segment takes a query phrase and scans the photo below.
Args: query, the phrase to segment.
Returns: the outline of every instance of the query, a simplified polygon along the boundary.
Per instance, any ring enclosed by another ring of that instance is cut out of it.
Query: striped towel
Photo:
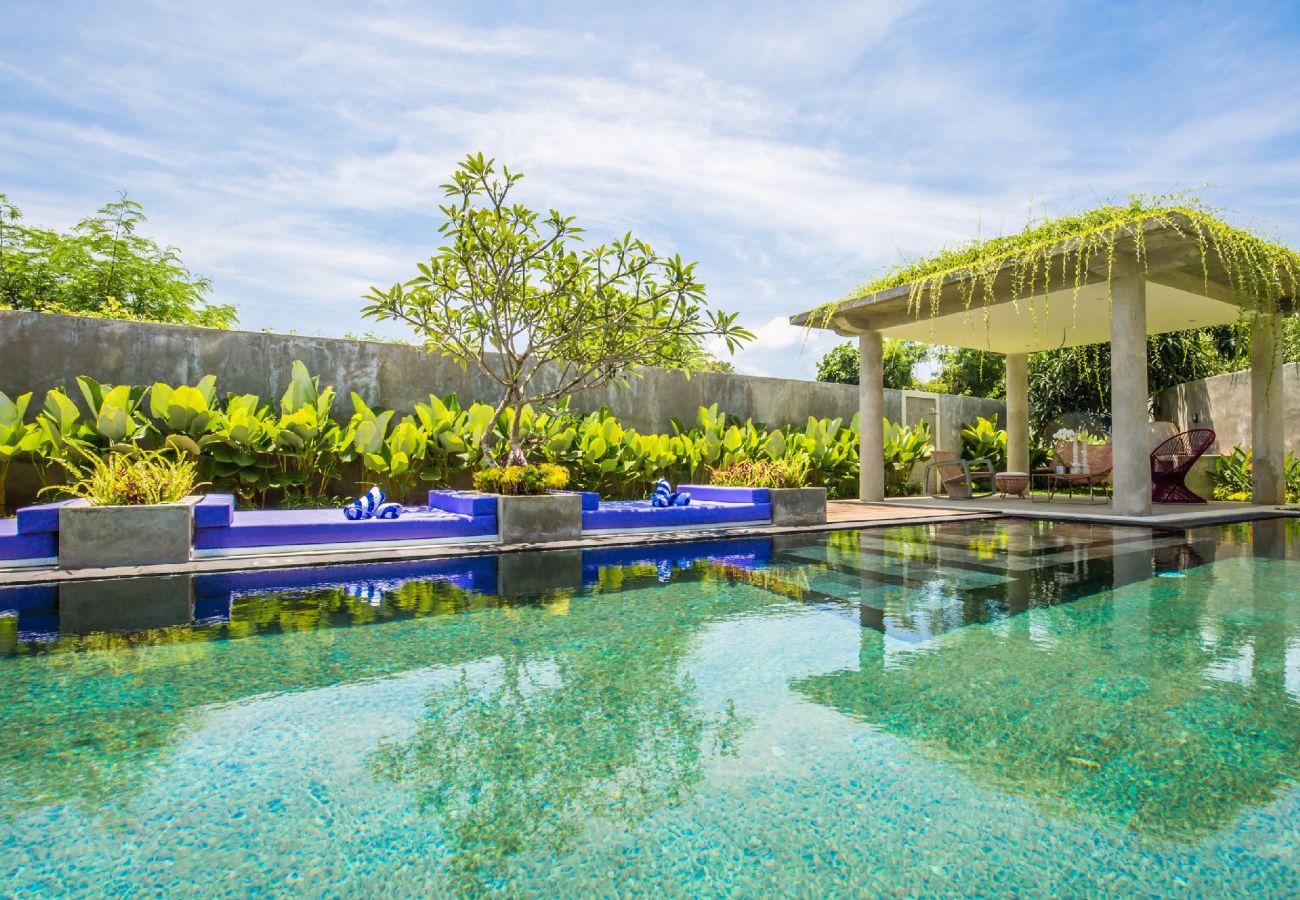
[[[385,493],[380,487],[376,486],[371,488],[361,497],[343,509],[343,513],[348,520],[355,521],[373,518],[384,507]]]
[[[690,501],[690,494],[674,492],[666,479],[660,479],[657,483],[651,498],[652,507],[661,508],[676,506],[687,506]]]

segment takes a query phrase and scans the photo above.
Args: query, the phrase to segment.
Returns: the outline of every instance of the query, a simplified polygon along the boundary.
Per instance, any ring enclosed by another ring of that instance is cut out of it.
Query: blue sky
[[[1300,4],[1291,3],[660,3],[69,3],[5,0],[0,41],[0,186],[34,223],[65,227],[124,190],[147,208],[149,235],[181,248],[186,263],[215,282],[214,299],[237,305],[243,327],[339,335],[372,327],[358,316],[367,286],[405,280],[435,245],[440,184],[464,153],[481,150],[525,172],[521,200],[576,216],[596,241],[628,231],[699,262],[712,304],[739,311],[761,341],[734,360],[742,371],[809,378],[831,338],[790,329],[784,316],[842,294],[887,264],[975,235],[1018,228],[1031,213],[1060,213],[1108,196],[1195,188],[1234,219],[1300,247]]]

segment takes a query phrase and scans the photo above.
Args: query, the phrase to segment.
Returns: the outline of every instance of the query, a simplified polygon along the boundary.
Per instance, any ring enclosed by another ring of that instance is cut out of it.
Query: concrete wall
[[[80,401],[74,378],[81,374],[112,384],[193,384],[206,374],[216,374],[219,392],[250,393],[277,400],[285,389],[293,359],[302,360],[322,384],[336,387],[335,416],[351,416],[350,391],[358,393],[364,400],[407,412],[431,394],[455,393],[464,401],[496,402],[500,395],[491,383],[472,369],[466,373],[451,361],[410,346],[328,338],[207,329],[0,310],[0,390],[11,396],[31,391],[38,405],[47,390],[61,385]],[[649,369],[626,388],[614,385],[574,396],[573,406],[584,413],[607,405],[624,424],[643,432],[668,431],[673,416],[691,425],[699,407],[717,403],[724,412],[774,425],[805,422],[809,416],[851,418],[857,409],[857,387],[798,380],[718,374],[698,374],[689,379],[677,373]],[[940,446],[957,449],[960,423],[995,414],[1005,423],[1005,406],[1002,401],[946,396],[940,400]],[[886,391],[886,416],[896,421],[902,414],[902,395],[896,391]]]
[[[1157,395],[1155,402],[1155,419],[1173,422],[1182,430],[1201,427],[1216,431],[1216,445],[1210,449],[1212,453],[1228,453],[1235,446],[1249,447],[1251,443],[1251,372],[1243,371],[1213,377],[1168,389]],[[1283,366],[1283,384],[1285,419],[1285,441],[1287,450],[1300,454],[1300,364],[1291,363]]]

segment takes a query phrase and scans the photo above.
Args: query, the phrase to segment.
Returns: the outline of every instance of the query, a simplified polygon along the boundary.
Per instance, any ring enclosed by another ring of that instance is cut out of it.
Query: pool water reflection
[[[1300,885],[1300,761],[1300,531],[1288,520],[1174,533],[1001,520],[750,540],[0,590],[0,680],[7,706],[0,748],[0,891],[9,894],[136,892],[431,893],[529,892],[572,894],[937,893],[943,892],[1292,894]]]

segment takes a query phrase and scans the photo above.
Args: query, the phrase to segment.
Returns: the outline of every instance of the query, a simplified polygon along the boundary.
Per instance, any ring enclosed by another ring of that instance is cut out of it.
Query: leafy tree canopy
[[[508,199],[522,176],[479,154],[463,160],[444,189],[446,201],[440,208],[445,220],[438,231],[445,241],[409,282],[369,291],[363,314],[377,320],[398,320],[415,328],[428,349],[474,367],[502,390],[502,397],[494,412],[493,423],[511,409],[510,465],[526,462],[519,430],[524,405],[544,406],[577,391],[633,376],[638,367],[653,366],[688,372],[698,371],[710,358],[703,345],[707,338],[721,337],[730,353],[754,336],[736,323],[737,314],[709,309],[693,263],[661,255],[629,234],[609,244],[578,249],[583,229],[553,209],[544,216]]]
[[[227,328],[237,322],[234,306],[209,304],[210,280],[188,271],[175,247],[162,247],[136,231],[145,218],[141,205],[123,195],[65,233],[23,224],[21,211],[0,193],[0,308],[62,313]]]
[[[903,390],[916,388],[915,367],[930,356],[928,348],[918,343],[890,339],[886,338],[883,343],[884,387]],[[853,343],[845,343],[835,347],[819,360],[817,381],[846,384],[859,384],[860,356],[858,348]]]

